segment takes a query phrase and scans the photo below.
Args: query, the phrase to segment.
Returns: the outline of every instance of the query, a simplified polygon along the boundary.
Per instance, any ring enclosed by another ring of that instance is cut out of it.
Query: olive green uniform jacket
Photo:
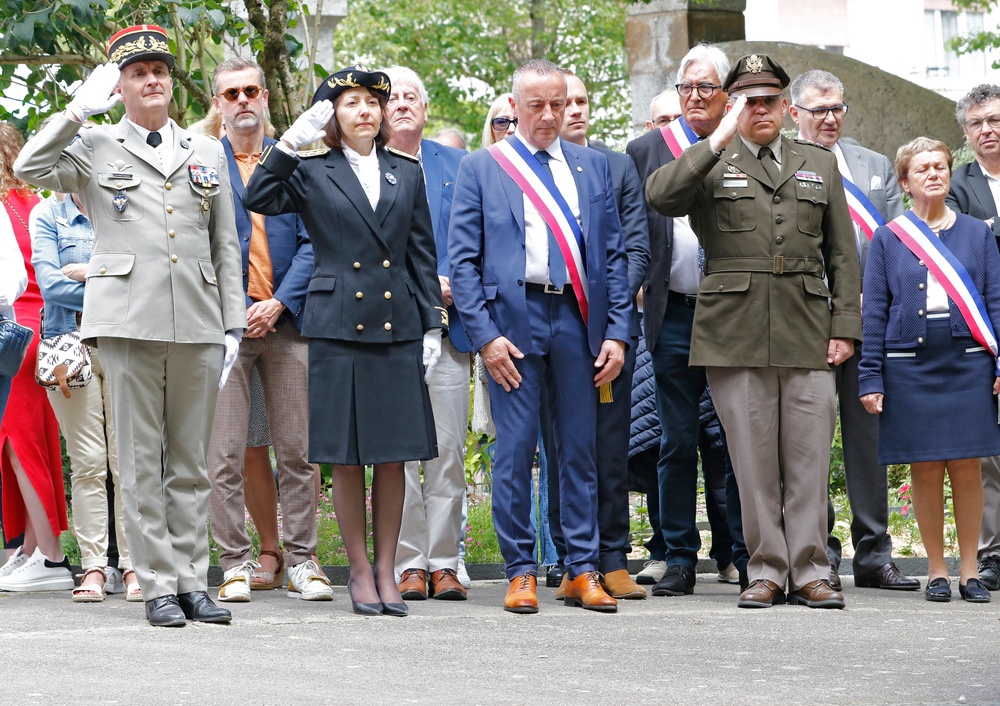
[[[678,159],[661,167],[647,179],[646,196],[650,206],[666,216],[687,216],[705,251],[704,277],[700,287],[691,342],[690,364],[696,366],[731,367],[786,367],[827,370],[827,351],[830,338],[861,339],[860,278],[856,242],[835,155],[819,145],[782,138],[782,164],[777,186],[773,185],[754,153],[736,136],[718,159],[706,140],[692,146]]]

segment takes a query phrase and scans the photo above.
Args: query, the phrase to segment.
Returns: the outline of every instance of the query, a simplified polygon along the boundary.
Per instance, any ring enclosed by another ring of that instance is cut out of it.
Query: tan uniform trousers
[[[739,489],[745,538],[749,556],[748,579],[768,579],[792,592],[815,580],[830,578],[830,564],[826,552],[830,448],[835,428],[836,412],[835,376],[833,370],[814,370],[794,368],[736,368],[708,367],[706,371],[713,399],[724,429]]]

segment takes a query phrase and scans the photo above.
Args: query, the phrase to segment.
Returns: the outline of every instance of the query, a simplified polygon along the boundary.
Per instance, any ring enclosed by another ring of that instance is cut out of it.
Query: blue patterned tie
[[[549,279],[552,285],[557,288],[562,288],[566,282],[566,263],[551,228],[547,228],[549,258],[548,256]],[[551,167],[549,163],[550,155],[544,150],[539,150],[535,155],[537,160],[548,169],[551,175]]]

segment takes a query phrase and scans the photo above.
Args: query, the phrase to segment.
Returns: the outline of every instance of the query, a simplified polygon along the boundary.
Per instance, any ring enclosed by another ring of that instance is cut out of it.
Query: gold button
[[[356,270],[361,268],[361,264],[358,262],[354,262],[353,265],[354,269],[356,269]]]
[[[361,299],[363,298],[363,293],[359,291],[359,292],[356,293],[356,299],[360,300]]]
[[[172,188],[172,183],[170,182],[166,182],[165,185],[165,189],[167,190],[171,190]]]
[[[116,187],[120,189],[123,187],[123,182],[121,181],[117,181],[116,183]]]
[[[390,261],[388,260],[384,260],[382,264],[384,268],[389,268],[390,266]]]
[[[356,328],[357,328],[358,331],[362,331],[364,328],[365,327],[361,324],[358,324]]]
[[[217,278],[215,277],[213,277],[213,283],[217,283]]]
[[[169,237],[173,238],[174,237],[176,236],[176,232],[174,230],[170,230],[168,233]]]
[[[107,271],[106,267],[101,267],[100,270],[100,274],[106,274],[107,272]]]
[[[386,291],[384,294],[385,299],[387,300],[391,299],[392,295],[390,291]]]
[[[178,257],[176,255],[172,255],[171,257],[171,261],[175,263],[178,261]]]
[[[384,325],[384,329],[387,331],[391,331],[392,327],[391,323],[390,322],[386,322]]]
[[[166,208],[167,213],[172,213],[173,211],[173,207],[169,205]]]

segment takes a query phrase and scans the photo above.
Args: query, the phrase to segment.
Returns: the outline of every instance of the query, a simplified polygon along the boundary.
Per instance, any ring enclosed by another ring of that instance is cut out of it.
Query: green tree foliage
[[[982,51],[995,53],[1000,46],[1000,34],[996,28],[995,28],[956,37],[949,41],[950,48],[960,54],[967,54]],[[954,7],[961,10],[981,12],[988,12],[997,6],[998,0],[953,0]],[[1000,69],[1000,58],[995,58],[992,63],[993,69]]]
[[[592,136],[620,143],[627,139],[630,111],[625,40],[626,9],[629,3],[622,0],[515,0],[486,4],[472,0],[350,0],[348,15],[337,28],[336,37],[338,67],[361,61],[373,68],[397,64],[410,67],[425,80],[430,99],[430,129],[452,124],[478,141],[489,105],[497,95],[509,91],[512,74],[519,64],[530,58],[545,58],[578,74],[587,85],[591,102]]]

